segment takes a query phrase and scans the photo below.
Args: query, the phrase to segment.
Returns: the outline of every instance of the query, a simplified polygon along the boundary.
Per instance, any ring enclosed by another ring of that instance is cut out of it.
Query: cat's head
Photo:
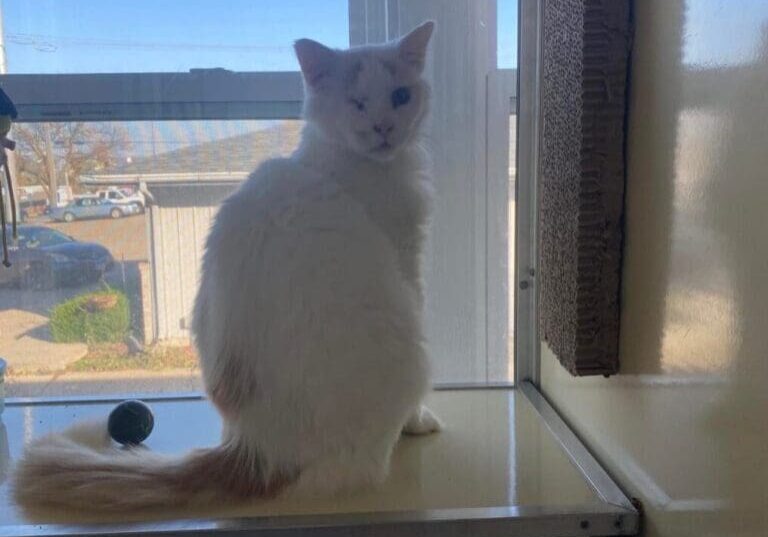
[[[295,42],[295,51],[301,67],[305,84],[304,118],[322,131],[324,135],[362,155],[377,160],[387,161],[413,139],[427,110],[429,97],[429,87],[423,76],[427,47],[435,24],[431,21],[423,24],[399,40],[382,45],[365,46],[344,50],[334,50],[307,38]]]

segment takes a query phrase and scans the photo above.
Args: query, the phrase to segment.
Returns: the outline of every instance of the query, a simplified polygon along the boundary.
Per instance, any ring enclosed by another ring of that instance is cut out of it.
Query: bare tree
[[[55,205],[57,185],[67,185],[77,190],[76,179],[84,174],[104,169],[117,164],[121,157],[129,148],[130,143],[127,131],[124,127],[113,123],[59,122],[55,123],[31,123],[15,125],[12,134],[18,145],[16,150],[18,171],[18,184],[23,185],[41,185],[50,201]]]

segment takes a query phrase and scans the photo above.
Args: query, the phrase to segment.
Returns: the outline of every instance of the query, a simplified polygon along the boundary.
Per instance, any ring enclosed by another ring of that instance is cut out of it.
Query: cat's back
[[[396,253],[387,237],[359,201],[352,197],[333,179],[288,158],[271,160],[264,163],[222,204],[207,239],[198,296],[196,302],[195,328],[200,343],[210,329],[205,311],[212,305],[219,309],[235,310],[260,326],[268,326],[282,317],[276,313],[284,310],[287,314],[274,334],[298,321],[298,312],[318,307],[330,311],[329,303],[364,297],[372,301],[372,289],[379,295],[381,304],[401,299],[394,290],[400,284]],[[329,289],[334,293],[324,296]]]
[[[203,270],[217,266],[230,269],[238,264],[232,260],[247,258],[248,262],[263,265],[263,258],[280,251],[296,249],[300,241],[307,256],[311,252],[306,250],[306,242],[328,242],[329,234],[345,237],[364,235],[374,243],[383,235],[360,202],[349,194],[337,180],[290,157],[267,160],[261,164],[237,190],[224,200],[216,216],[208,237]],[[314,247],[312,253],[319,254]]]
[[[326,184],[323,177],[290,158],[275,158],[261,163],[238,188],[223,201],[214,219],[206,244],[206,251],[225,249],[227,243],[253,239],[252,234],[262,232],[280,222],[287,213],[301,212],[303,206],[311,203],[314,198],[336,187]]]
[[[222,206],[228,209],[237,208],[241,205],[251,209],[247,212],[253,217],[271,214],[289,204],[296,204],[302,201],[302,193],[323,183],[324,178],[312,170],[302,165],[291,157],[270,159],[260,164],[238,188],[224,202]],[[226,215],[230,210],[220,212]]]

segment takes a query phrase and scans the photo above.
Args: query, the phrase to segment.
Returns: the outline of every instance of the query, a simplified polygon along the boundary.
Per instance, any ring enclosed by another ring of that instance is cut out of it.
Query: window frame
[[[186,73],[53,74],[0,74],[0,84],[13,100],[18,112],[17,122],[97,121],[206,120],[247,120],[300,119],[303,96],[303,85],[300,72],[236,72],[220,69],[196,69]]]
[[[358,514],[244,519],[238,522],[211,520],[153,522],[130,528],[133,533],[146,535],[166,532],[181,535],[238,535],[251,534],[291,536],[310,535],[452,535],[482,534],[491,536],[514,535],[579,535],[586,531],[593,535],[635,534],[639,527],[639,514],[620,489],[573,433],[537,389],[539,359],[536,308],[535,262],[537,249],[535,220],[537,142],[538,132],[538,42],[541,0],[520,0],[520,64],[517,109],[518,150],[516,185],[516,199],[525,202],[516,212],[516,283],[527,282],[526,293],[515,292],[515,386],[534,406],[539,416],[602,500],[602,505],[558,508],[509,506],[485,509],[455,509],[397,513],[368,513]],[[49,102],[39,105],[24,103],[19,108],[20,121],[51,121],[52,117],[41,112],[82,110],[83,115],[65,116],[60,120],[125,120],[125,117],[98,115],[98,111],[74,102],[64,103]],[[8,405],[82,404],[121,401],[118,395],[35,398],[9,398]],[[176,102],[178,109],[193,115],[188,119],[244,119],[229,115],[212,117],[204,114],[233,112],[217,102],[207,100],[204,107],[183,99]],[[21,534],[80,535],[84,528],[71,527],[24,526],[12,528]],[[88,534],[104,536],[127,531],[125,526],[88,527]],[[200,400],[201,394],[150,394],[146,400],[187,399]],[[254,106],[254,113],[268,113],[268,106],[289,102],[272,91],[264,106]],[[127,107],[112,100],[120,114],[139,114],[158,109],[148,106]],[[301,102],[293,102],[295,113],[299,112]],[[2,84],[15,75],[0,76]],[[55,75],[17,75],[26,77],[59,76]],[[255,115],[248,119],[275,119]]]
[[[543,0],[519,0],[517,104],[516,200],[523,201],[516,209],[515,266],[515,341],[515,384],[520,385],[527,381],[539,387],[540,377],[541,345],[538,326],[539,288],[537,281],[538,269],[538,160],[540,128],[540,88],[541,34],[543,23]]]
[[[481,261],[485,268],[484,281],[476,290],[483,302],[478,319],[484,322],[483,340],[478,349],[486,367],[486,380],[440,384],[455,386],[512,386],[526,380],[537,381],[538,339],[535,318],[535,291],[523,292],[521,274],[531,274],[535,266],[535,217],[532,209],[535,205],[535,174],[530,163],[535,163],[535,147],[527,151],[520,146],[531,138],[523,135],[535,114],[525,105],[526,99],[517,100],[517,93],[526,89],[516,81],[516,70],[494,69],[487,74],[485,84],[485,137],[482,160],[474,176],[482,185],[484,210],[475,224],[483,232]],[[174,73],[60,74],[0,74],[0,84],[15,102],[18,112],[17,122],[197,120],[250,120],[300,119],[303,99],[303,84],[300,72],[237,72],[216,68]],[[508,173],[492,156],[508,151],[508,126],[499,118],[517,113],[518,148],[517,153],[515,245],[509,244],[499,223],[506,222]],[[360,29],[352,19],[355,6],[365,4],[366,36],[370,31],[388,40],[393,30],[387,23],[398,20],[399,3],[388,0],[350,0],[350,40]],[[514,302],[509,304],[507,249],[516,248],[514,275]],[[513,360],[514,376],[503,382],[494,382],[494,372],[507,360]],[[514,315],[514,348],[508,348],[508,317]],[[387,20],[371,21],[367,10],[383,9]],[[486,7],[488,19],[495,19],[495,11]]]

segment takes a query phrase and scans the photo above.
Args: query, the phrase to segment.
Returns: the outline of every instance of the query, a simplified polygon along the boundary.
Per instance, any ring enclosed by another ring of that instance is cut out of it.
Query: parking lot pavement
[[[106,247],[117,261],[144,261],[148,260],[147,233],[146,227],[147,215],[143,214],[119,219],[102,219],[75,221],[71,223],[57,222],[35,222],[36,225],[43,225],[56,229],[81,241],[98,243]]]
[[[88,346],[83,343],[52,343],[48,329],[48,318],[28,311],[14,309],[0,312],[0,354],[14,374],[35,372],[43,370],[57,370],[62,369],[85,356],[88,351]]]

